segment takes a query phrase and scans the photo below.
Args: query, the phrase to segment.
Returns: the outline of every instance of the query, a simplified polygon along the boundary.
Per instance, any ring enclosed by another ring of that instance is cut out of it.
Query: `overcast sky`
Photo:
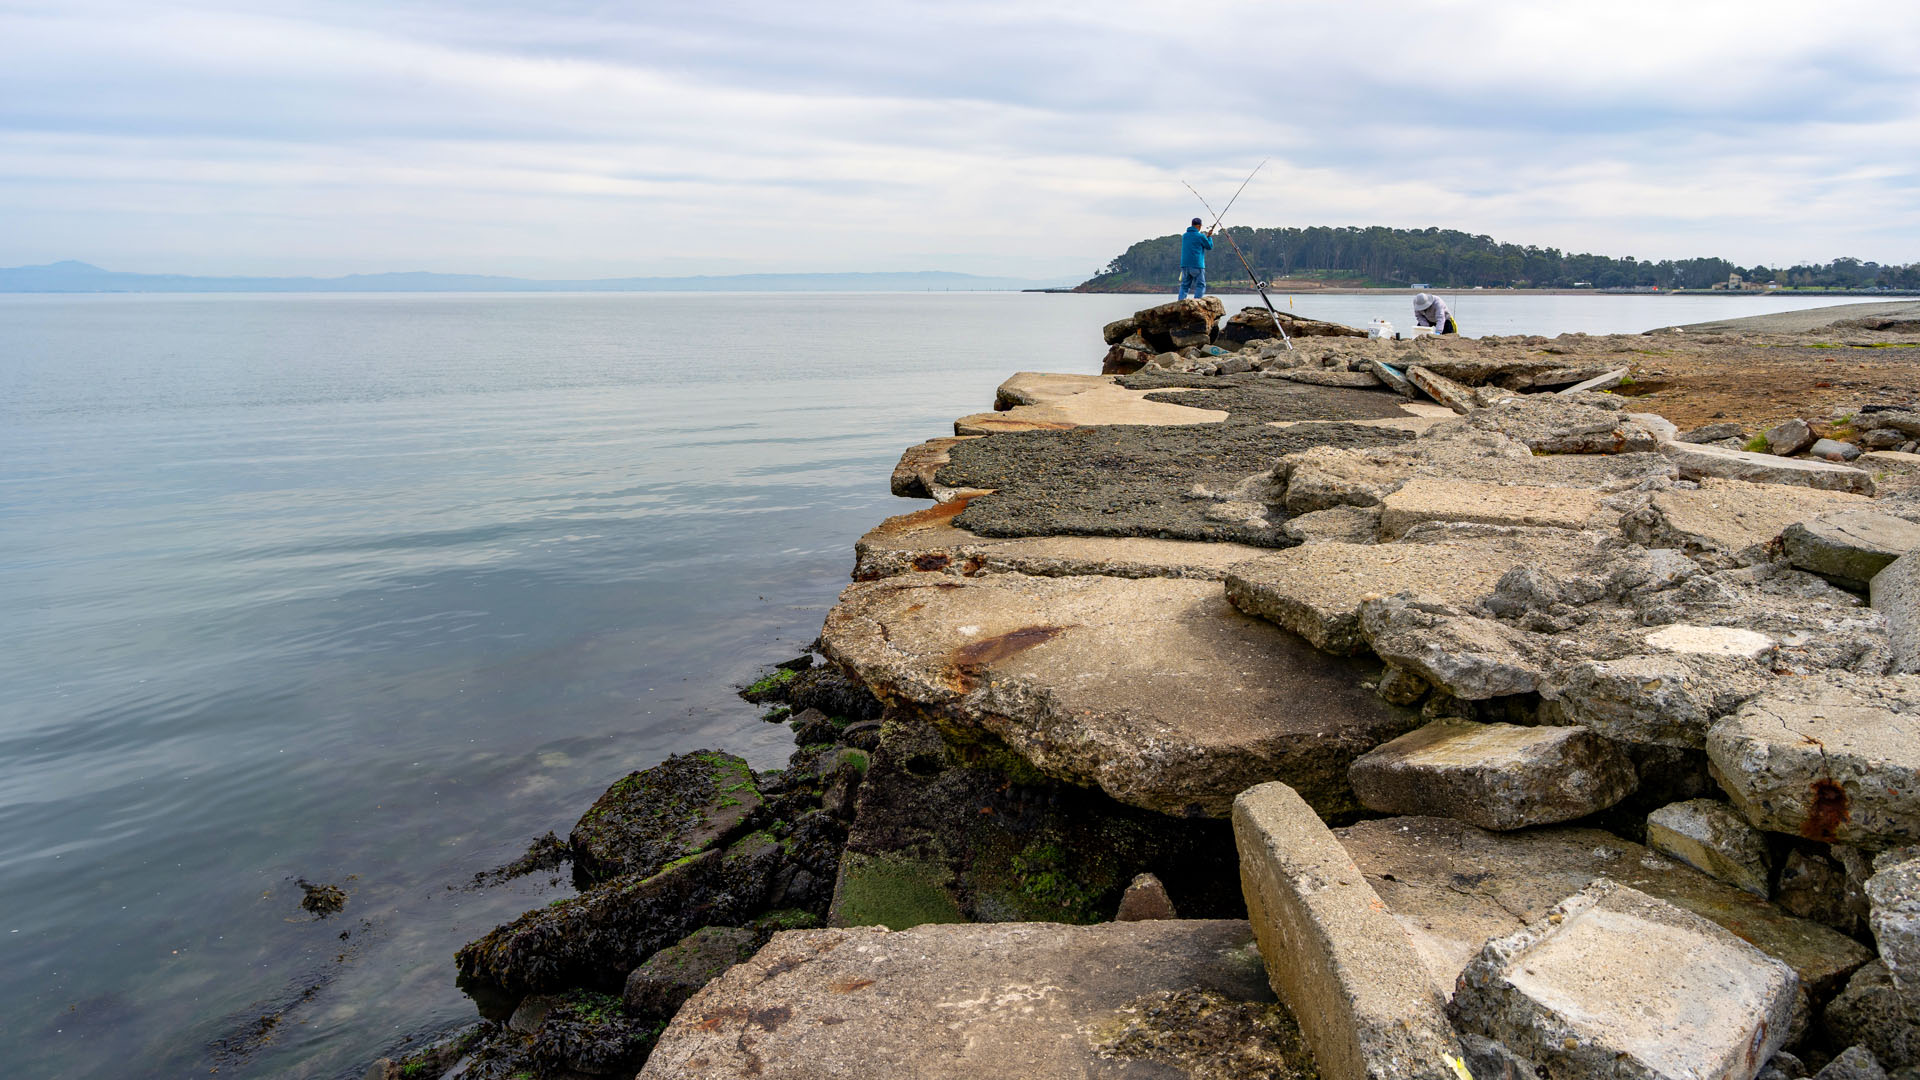
[[[1877,3],[1327,3],[943,2],[922,4],[553,0],[0,1],[0,266],[76,258],[116,269],[200,273],[314,273],[422,269],[554,277],[766,271],[943,269],[1031,276],[1085,276],[1136,239],[1177,231],[1198,208],[1179,181],[1190,180],[1218,206],[1258,160],[1273,157],[1228,220],[1247,225],[1373,224],[1458,227],[1508,240],[1653,259],[1718,253],[1743,263],[1861,258],[1920,262],[1920,5]]]

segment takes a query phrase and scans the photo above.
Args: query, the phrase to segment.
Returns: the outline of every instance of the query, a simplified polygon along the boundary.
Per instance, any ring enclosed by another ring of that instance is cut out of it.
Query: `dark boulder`
[[[633,1076],[644,1063],[664,1025],[650,1017],[630,1015],[616,996],[575,990],[563,996],[538,1028],[527,1051],[539,1076],[563,1075],[565,1071],[593,1076]]]
[[[1225,313],[1224,305],[1215,296],[1175,301],[1136,312],[1134,319],[1140,337],[1158,352],[1175,350],[1189,346],[1202,346],[1211,343],[1219,320]]]
[[[759,947],[758,935],[748,928],[707,926],[695,931],[675,944],[657,952],[630,974],[626,982],[623,1001],[629,1014],[662,1020],[670,1019],[687,999],[712,979],[751,956]]]
[[[743,830],[763,801],[744,759],[712,750],[671,757],[650,769],[634,772],[614,783],[584,814],[569,835],[576,882],[582,887],[624,875],[649,876],[676,860],[719,846]]]
[[[574,988],[619,993],[629,971],[648,956],[702,925],[746,923],[760,913],[782,860],[781,844],[770,834],[757,831],[724,850],[710,849],[669,864],[651,875],[629,874],[603,883],[582,894],[527,913],[462,948],[455,956],[461,985],[487,1012],[527,994]]]

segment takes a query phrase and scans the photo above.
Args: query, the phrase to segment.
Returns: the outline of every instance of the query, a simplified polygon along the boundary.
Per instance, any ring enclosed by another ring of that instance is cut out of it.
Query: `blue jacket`
[[[1206,265],[1206,252],[1214,247],[1213,241],[1200,229],[1190,226],[1183,235],[1181,246],[1181,269],[1204,269]]]

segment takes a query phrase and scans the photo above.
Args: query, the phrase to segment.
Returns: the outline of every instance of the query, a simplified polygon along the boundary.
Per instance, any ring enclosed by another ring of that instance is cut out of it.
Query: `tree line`
[[[1825,264],[1743,267],[1721,258],[1648,261],[1497,242],[1490,237],[1443,229],[1400,229],[1377,227],[1231,228],[1231,233],[1260,278],[1327,277],[1380,286],[1427,284],[1437,287],[1627,288],[1700,289],[1726,282],[1732,273],[1758,284],[1777,282],[1781,287],[1920,289],[1920,264],[1886,265],[1844,257]],[[1080,288],[1089,290],[1174,282],[1178,277],[1180,238],[1177,234],[1136,242]],[[1216,248],[1209,258],[1210,275],[1224,281],[1246,279],[1232,246],[1216,233]]]

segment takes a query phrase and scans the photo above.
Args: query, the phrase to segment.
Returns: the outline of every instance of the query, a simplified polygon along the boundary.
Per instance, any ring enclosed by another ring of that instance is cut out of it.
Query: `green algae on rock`
[[[718,846],[740,832],[763,801],[744,759],[710,750],[691,754],[674,756],[649,769],[632,773],[611,786],[578,821],[570,836],[576,882],[586,885],[625,875],[647,876],[678,860]]]

